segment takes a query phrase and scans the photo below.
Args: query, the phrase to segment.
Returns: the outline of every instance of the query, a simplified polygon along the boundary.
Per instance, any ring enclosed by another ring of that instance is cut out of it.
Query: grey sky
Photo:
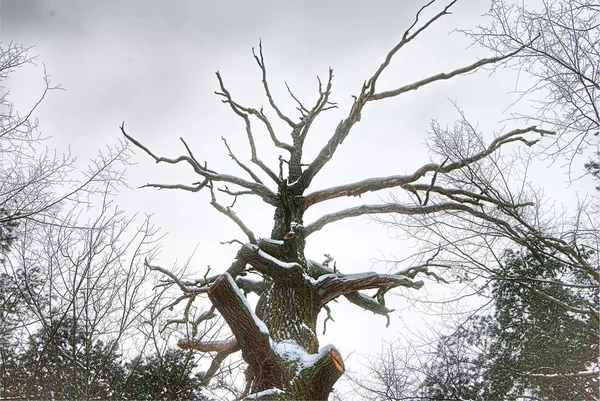
[[[51,93],[38,112],[43,133],[52,136],[55,144],[65,149],[67,145],[84,160],[94,155],[97,149],[120,140],[118,125],[124,120],[129,133],[151,148],[171,157],[183,152],[178,138],[183,135],[200,159],[208,161],[209,166],[237,173],[219,138],[225,135],[240,158],[249,156],[242,122],[212,93],[218,88],[214,72],[220,70],[231,93],[243,104],[256,107],[266,103],[251,51],[261,37],[274,96],[290,115],[295,107],[282,82],[287,81],[300,99],[309,103],[316,99],[316,74],[325,79],[329,65],[335,69],[333,100],[339,102],[340,109],[329,112],[313,130],[306,157],[310,160],[331,134],[336,123],[347,114],[352,94],[357,93],[410,23],[422,1],[260,1],[160,1],[2,0],[1,40],[36,46],[33,52],[44,63],[54,83],[61,84],[67,91]],[[457,115],[450,100],[455,100],[489,137],[502,128],[503,111],[514,98],[504,96],[514,86],[514,74],[480,72],[394,99],[370,105],[359,124],[315,182],[315,188],[359,180],[371,176],[407,173],[430,160],[423,145],[430,118],[437,118],[450,125]],[[234,226],[208,205],[208,195],[147,190],[123,191],[118,202],[128,210],[155,214],[155,221],[171,233],[164,244],[160,262],[168,265],[178,259],[182,262],[199,243],[193,264],[200,269],[209,264],[217,271],[226,269],[236,248],[232,246],[220,246],[219,242],[241,237]],[[394,88],[437,72],[450,70],[489,54],[469,46],[460,34],[448,34],[453,28],[474,26],[488,5],[484,0],[463,0],[452,13],[399,55],[379,82],[382,88]],[[332,225],[309,238],[308,256],[321,261],[325,252],[333,255],[344,272],[368,271],[379,251],[400,255],[412,252],[406,243],[388,238],[383,228],[363,218]],[[348,309],[343,301],[333,307],[336,323],[329,325],[327,337],[321,341],[336,344],[345,356],[355,349],[361,352],[380,350],[380,338],[394,339],[403,328],[399,316],[409,322],[419,317],[413,308],[394,316],[391,328],[384,330],[385,320],[357,309]],[[138,152],[128,180],[134,188],[147,182],[192,182],[197,179],[185,168],[156,165]],[[26,107],[40,90],[41,69],[28,68],[11,83],[14,101]],[[271,222],[271,209],[244,200],[237,211],[259,236],[268,236]],[[305,217],[309,221],[328,211],[369,200],[379,200],[378,195],[332,202],[329,206],[317,206]],[[276,167],[278,153],[270,150],[265,132],[258,141],[262,159]],[[399,297],[391,299],[399,310],[408,306],[407,301]],[[361,318],[361,330],[355,330],[357,316]],[[426,295],[430,286],[420,291]]]

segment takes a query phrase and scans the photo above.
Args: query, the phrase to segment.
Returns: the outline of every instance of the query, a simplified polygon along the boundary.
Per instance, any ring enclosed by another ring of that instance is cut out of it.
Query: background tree
[[[566,287],[553,281],[557,275],[568,273],[569,268],[552,260],[540,261],[531,254],[507,251],[503,257],[503,265],[498,274],[507,276],[506,280],[499,279],[491,283],[489,303],[470,318],[448,328],[451,332],[436,339],[434,350],[429,345],[418,348],[401,341],[392,344],[381,354],[368,362],[366,375],[351,375],[352,384],[361,399],[382,400],[518,400],[523,399],[546,400],[598,400],[598,325],[593,317],[574,314],[539,293],[552,290],[555,298],[569,304],[586,304],[590,302],[583,283],[578,287]],[[535,282],[530,289],[509,278],[515,274],[531,277]],[[594,294],[594,302],[598,304],[598,294]]]
[[[593,194],[579,198],[574,212],[552,206],[539,187],[528,182],[527,172],[532,156],[521,152],[489,158],[468,171],[438,178],[439,188],[429,188],[430,198],[438,197],[438,202],[452,197],[477,195],[489,202],[488,207],[474,210],[482,214],[460,215],[451,213],[412,219],[387,219],[383,222],[420,241],[424,260],[434,255],[437,264],[453,268],[443,277],[457,277],[462,284],[461,300],[471,295],[477,307],[466,318],[446,328],[451,334],[444,334],[432,359],[407,367],[402,371],[426,372],[413,376],[413,382],[425,384],[404,387],[404,394],[434,399],[517,399],[529,397],[536,399],[598,399],[599,363],[597,356],[600,276],[597,198]],[[597,146],[599,67],[598,62],[600,29],[597,20],[600,9],[593,1],[543,2],[540,10],[494,0],[489,16],[493,24],[467,33],[485,47],[502,52],[527,44],[513,60],[534,83],[521,95],[537,100],[535,113],[512,115],[542,122],[557,132],[557,147],[545,149],[552,157],[562,155],[573,162],[574,152]],[[433,124],[430,143],[433,151],[462,154],[482,144],[477,129],[464,118],[462,123],[450,131]],[[596,179],[595,161],[585,165],[589,173]],[[397,346],[400,359],[413,352]],[[399,261],[390,260],[392,267]]]
[[[163,354],[152,354],[147,357],[139,355],[126,365],[128,372],[127,378],[118,398],[132,400],[207,400],[202,391],[203,387],[201,381],[193,372],[197,366],[193,352],[178,349],[169,349]]]
[[[598,103],[600,96],[600,68],[598,62],[600,55],[600,31],[598,23],[600,8],[594,0],[577,0],[571,1],[549,0],[537,5],[527,5],[499,0],[493,0],[488,16],[492,22],[488,25],[481,25],[478,30],[466,32],[470,37],[483,46],[503,54],[518,49],[522,49],[512,61],[525,73],[524,89],[520,90],[522,97],[533,101],[535,106],[532,113],[514,112],[513,117],[546,124],[547,128],[557,132],[555,147],[549,154],[571,157],[589,146],[598,147],[597,134],[600,127],[600,109]],[[523,102],[519,102],[519,108],[523,108]]]
[[[24,115],[19,115],[6,92],[0,99],[0,245],[0,398],[39,399],[101,399],[124,398],[126,380],[135,374],[125,364],[140,353],[145,353],[150,340],[140,328],[145,327],[147,307],[157,303],[163,292],[152,292],[152,283],[141,259],[153,260],[161,236],[148,217],[142,220],[127,216],[113,204],[114,193],[124,187],[123,174],[128,162],[129,148],[124,142],[100,152],[87,169],[81,173],[70,154],[63,156],[46,148],[33,113],[53,86],[45,75],[45,89],[35,105]],[[14,70],[35,60],[27,54],[29,49],[11,44],[0,47],[0,81],[5,84]],[[198,380],[181,374],[178,381],[170,380],[169,394],[181,394],[180,399],[199,391]],[[181,361],[181,366],[168,359],[155,357],[147,366],[159,361],[161,368],[155,373],[165,376],[165,369],[187,373],[196,361]],[[152,337],[154,343],[164,342],[164,338]],[[156,376],[149,376],[156,383],[161,383]],[[146,391],[137,384],[134,391]]]
[[[374,178],[309,192],[312,181],[327,164],[361,117],[363,110],[374,102],[396,97],[443,80],[470,73],[484,66],[503,63],[518,53],[520,49],[476,61],[468,65],[387,90],[379,88],[379,79],[397,53],[450,11],[456,1],[451,1],[436,11],[431,11],[436,2],[432,1],[420,9],[414,21],[374,73],[362,86],[347,115],[339,123],[317,156],[311,161],[304,161],[304,145],[317,117],[338,106],[330,100],[333,75],[331,68],[325,82],[319,81],[317,102],[310,108],[289,92],[297,103],[300,117],[293,119],[277,105],[270,88],[261,45],[254,56],[261,73],[264,91],[272,112],[287,126],[288,136],[285,141],[263,108],[258,109],[241,105],[226,87],[221,74],[217,73],[219,88],[217,94],[244,123],[252,166],[238,157],[224,138],[224,144],[231,159],[249,178],[244,178],[214,170],[200,160],[182,138],[185,154],[174,158],[157,155],[121,128],[125,137],[159,163],[188,164],[200,179],[192,184],[171,184],[149,183],[146,187],[186,190],[192,192],[209,191],[211,205],[235,223],[247,237],[247,242],[241,244],[236,259],[226,273],[189,280],[179,277],[168,269],[148,263],[149,268],[167,275],[183,294],[173,304],[186,301],[182,322],[197,327],[199,321],[189,317],[192,301],[206,294],[214,307],[227,323],[233,336],[228,339],[210,341],[192,336],[181,340],[179,346],[215,353],[216,364],[228,355],[239,350],[248,366],[246,372],[247,384],[245,394],[252,393],[255,399],[326,399],[344,370],[341,354],[332,346],[319,347],[316,326],[318,314],[334,299],[344,295],[351,303],[385,317],[392,311],[385,305],[385,294],[398,287],[419,289],[424,283],[415,279],[418,274],[439,278],[430,268],[432,261],[399,268],[390,274],[370,273],[346,275],[328,258],[323,264],[307,258],[304,252],[307,237],[327,225],[346,218],[373,214],[432,215],[449,212],[480,217],[488,203],[496,207],[499,202],[475,192],[456,193],[454,187],[440,188],[441,177],[467,173],[507,144],[520,142],[531,147],[541,136],[552,133],[532,126],[512,130],[496,137],[488,144],[476,143],[465,153],[446,152],[450,147],[439,147],[440,152],[431,155],[438,161],[425,164],[410,174]],[[327,214],[309,223],[304,222],[304,214],[311,206],[337,198],[355,196],[393,188],[402,189],[407,196],[414,194],[420,201],[408,200],[404,203],[365,204]],[[233,209],[237,199],[245,196],[255,196],[274,208],[275,222],[269,237],[258,238]],[[260,158],[255,139],[256,129],[252,124],[257,122],[275,146],[287,155],[278,159],[277,168],[272,168]],[[252,292],[260,296],[255,309],[250,306],[245,295]],[[454,194],[441,201],[433,195],[446,190]],[[218,200],[227,196],[234,198],[230,207]],[[203,322],[211,318],[210,314],[201,314],[198,319]],[[375,290],[375,295],[367,295],[364,290]],[[432,15],[423,21],[423,13]]]
[[[580,290],[591,283],[581,282],[580,287],[566,287],[553,281],[556,275],[569,274],[567,267],[550,260],[541,261],[529,254],[522,254],[506,251],[503,270],[508,275],[516,274],[534,278],[538,281],[528,289],[512,280],[497,280],[492,285],[493,312],[489,315],[478,316],[450,337],[441,340],[436,359],[431,365],[423,386],[428,398],[436,400],[450,397],[476,400],[499,399],[516,399],[527,396],[542,400],[574,399],[593,400],[600,398],[598,374],[594,369],[598,363],[598,322],[591,316],[582,317],[574,314],[539,293],[551,291],[556,299],[566,303],[586,305],[590,303],[589,294]],[[463,351],[458,353],[450,351],[453,343],[455,348],[461,343],[465,344]],[[594,303],[598,304],[598,294],[594,294]],[[453,372],[453,367],[462,367]],[[465,352],[468,347],[472,352]]]

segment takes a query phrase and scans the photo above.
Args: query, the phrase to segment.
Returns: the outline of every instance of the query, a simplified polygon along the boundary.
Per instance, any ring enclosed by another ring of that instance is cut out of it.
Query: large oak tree
[[[209,380],[226,356],[239,351],[247,364],[245,396],[252,399],[327,399],[334,385],[345,370],[341,353],[332,345],[320,347],[316,329],[319,314],[332,301],[342,296],[358,307],[385,316],[392,312],[385,304],[385,294],[397,287],[419,290],[424,284],[417,276],[439,278],[430,268],[431,261],[386,274],[371,272],[360,274],[345,274],[328,260],[320,264],[304,253],[308,237],[327,225],[351,217],[380,214],[425,215],[444,213],[463,213],[486,219],[485,208],[503,206],[492,196],[451,187],[441,188],[435,182],[441,177],[474,167],[506,144],[518,142],[530,146],[549,132],[533,126],[513,130],[497,136],[488,144],[472,147],[468,154],[435,154],[436,161],[426,163],[409,174],[370,178],[355,182],[345,183],[322,190],[311,190],[311,183],[335,155],[339,147],[360,121],[363,111],[379,101],[394,98],[439,82],[474,72],[482,67],[504,63],[523,49],[517,48],[505,53],[497,53],[450,71],[442,72],[391,88],[382,88],[378,81],[399,51],[450,12],[456,1],[449,1],[437,11],[430,12],[437,3],[433,0],[419,10],[413,22],[370,77],[361,86],[350,108],[330,135],[328,141],[313,160],[306,160],[303,152],[315,121],[323,113],[337,109],[337,104],[330,99],[334,75],[331,68],[325,81],[320,81],[317,101],[311,106],[301,103],[290,90],[300,116],[293,117],[280,108],[272,93],[261,45],[253,54],[260,71],[265,95],[272,112],[288,127],[286,133],[278,130],[266,111],[241,104],[230,91],[220,73],[216,74],[219,87],[217,94],[245,124],[251,164],[247,163],[225,143],[229,157],[237,164],[242,176],[214,170],[181,139],[185,152],[179,156],[168,157],[151,150],[121,127],[124,136],[158,163],[188,165],[200,177],[196,183],[148,183],[147,187],[210,193],[212,206],[238,226],[248,239],[240,245],[236,258],[225,272],[193,281],[185,281],[166,268],[148,263],[148,267],[164,274],[181,289],[182,295],[176,302],[188,302],[182,322],[190,322],[190,304],[199,297],[208,296],[213,308],[191,322],[193,326],[221,314],[233,335],[229,340],[204,341],[196,331],[179,342],[180,347],[215,353],[215,359],[203,379]],[[343,197],[355,197],[370,192],[393,189],[405,190],[415,202],[363,204],[324,215],[313,221],[304,221],[305,212],[314,205]],[[219,201],[225,195],[235,198],[254,195],[273,208],[275,217],[271,234],[256,235],[232,209]],[[284,152],[273,168],[259,156],[255,140],[256,128],[255,124],[267,131],[273,146]],[[255,307],[249,305],[246,296],[250,292],[260,296]],[[441,191],[450,194],[441,201],[430,194]],[[249,280],[248,272],[256,273],[261,280]],[[365,290],[374,290],[376,295],[366,295]],[[424,12],[429,12],[431,17],[424,19]]]

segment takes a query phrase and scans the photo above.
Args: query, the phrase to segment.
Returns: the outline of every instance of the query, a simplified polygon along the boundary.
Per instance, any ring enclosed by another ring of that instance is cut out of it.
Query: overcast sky
[[[239,174],[227,156],[220,137],[225,136],[240,158],[249,156],[242,122],[212,92],[218,88],[214,73],[219,69],[231,94],[243,104],[257,108],[265,104],[258,69],[250,51],[262,39],[270,81],[276,99],[289,115],[296,110],[284,87],[286,81],[299,98],[309,103],[316,99],[317,75],[325,79],[330,65],[335,71],[333,97],[341,109],[328,112],[313,129],[306,150],[309,161],[332,133],[337,122],[348,114],[352,94],[357,94],[364,80],[371,76],[390,48],[397,42],[424,1],[371,0],[285,1],[160,1],[2,0],[1,40],[35,47],[31,53],[39,56],[38,67],[21,70],[9,84],[17,107],[27,108],[42,88],[41,62],[54,82],[67,90],[51,93],[38,111],[43,135],[52,136],[52,145],[64,150],[68,147],[84,162],[104,146],[121,140],[118,127],[124,120],[129,133],[165,157],[183,153],[178,137],[185,137],[199,159],[207,160],[209,167]],[[514,88],[516,74],[482,72],[419,90],[402,97],[368,105],[359,124],[315,182],[313,189],[379,176],[408,173],[430,160],[424,146],[427,126],[433,117],[449,125],[458,117],[451,101],[456,101],[474,123],[478,123],[487,138],[505,127],[503,111],[515,98],[506,94]],[[159,261],[167,266],[187,258],[198,244],[193,264],[200,272],[207,264],[220,271],[229,266],[236,246],[221,246],[218,242],[242,237],[234,225],[209,206],[207,193],[186,193],[136,189],[121,193],[118,202],[130,212],[155,213],[155,222],[169,232]],[[481,0],[462,0],[452,13],[400,53],[380,80],[379,89],[391,89],[438,72],[447,71],[490,54],[472,47],[460,33],[449,33],[456,28],[469,28],[479,23],[489,4]],[[411,253],[411,245],[388,237],[384,228],[361,217],[328,226],[308,239],[307,257],[322,261],[324,252],[332,254],[343,272],[359,272],[374,269],[370,260],[381,253],[400,255]],[[385,319],[346,305],[345,301],[333,305],[335,324],[331,324],[321,344],[334,343],[344,355],[380,350],[381,338],[394,339],[418,318],[426,319],[401,296],[389,300],[401,312],[394,315],[392,327],[385,329]],[[188,169],[155,164],[139,151],[127,177],[134,188],[147,182],[190,183],[197,180]],[[269,236],[272,220],[271,209],[245,200],[236,210],[258,236]],[[388,195],[384,193],[360,199],[345,199],[313,207],[305,218],[308,223],[327,211]],[[276,169],[278,152],[269,148],[266,134],[260,131],[259,156]],[[428,286],[419,293],[427,295]]]

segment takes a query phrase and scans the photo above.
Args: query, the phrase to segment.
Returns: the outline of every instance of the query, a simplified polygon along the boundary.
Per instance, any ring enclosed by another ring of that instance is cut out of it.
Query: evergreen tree
[[[177,349],[170,349],[163,355],[154,354],[148,357],[140,356],[125,365],[129,372],[127,380],[122,390],[121,397],[128,400],[146,400],[150,401],[159,400],[207,400],[201,393],[202,387],[200,381],[192,372],[197,366],[191,352]]]
[[[578,286],[565,286],[558,282],[557,278],[577,273],[551,259],[541,260],[527,253],[507,251],[496,280],[492,283],[493,311],[490,315],[478,317],[468,326],[459,330],[454,335],[444,339],[438,349],[438,359],[430,368],[424,387],[429,398],[436,400],[455,398],[475,400],[510,400],[525,396],[531,396],[544,400],[585,400],[598,395],[598,374],[591,371],[598,363],[599,354],[597,321],[588,315],[575,313],[563,305],[599,305],[598,294],[588,289],[593,287],[593,283],[585,281],[587,276],[580,277]],[[543,294],[552,294],[552,300]]]
[[[29,338],[27,350],[19,357],[19,363],[16,369],[16,383],[19,387],[19,396],[28,399],[104,400],[113,398],[124,382],[126,369],[121,365],[119,354],[110,346],[99,340],[92,342],[89,335],[83,328],[73,324],[71,318],[60,321],[52,321],[52,324],[41,328]]]

